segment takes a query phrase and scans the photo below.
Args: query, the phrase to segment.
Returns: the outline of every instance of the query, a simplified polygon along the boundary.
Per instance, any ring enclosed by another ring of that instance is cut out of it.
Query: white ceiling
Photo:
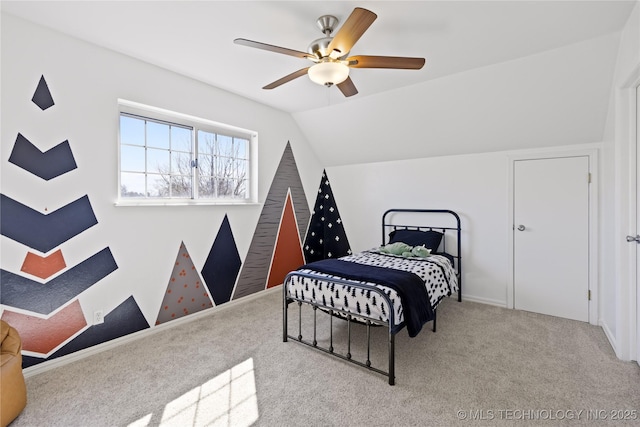
[[[324,167],[360,163],[588,143],[602,141],[607,116],[620,33],[639,1],[594,0],[422,1],[67,1],[0,1],[2,11],[148,62],[289,113]],[[426,66],[421,70],[352,69],[350,75],[360,93],[346,99],[336,87],[321,87],[304,76],[269,91],[261,87],[310,64],[308,60],[233,44],[234,38],[244,38],[305,52],[310,42],[323,36],[315,22],[320,15],[334,14],[343,23],[355,7],[365,7],[379,16],[352,49],[350,54],[426,57]]]
[[[634,1],[372,1],[363,2],[330,1],[1,1],[3,11],[171,70],[288,112],[301,112],[337,104],[464,71],[526,56],[621,30],[633,7]],[[422,70],[351,69],[351,76],[360,94],[348,99],[344,98],[337,88],[327,88],[313,84],[305,75],[271,91],[261,87],[311,63],[306,60],[234,44],[234,38],[245,38],[305,52],[310,42],[323,36],[314,22],[321,15],[333,13],[342,23],[356,6],[366,8],[376,13],[378,18],[352,49],[351,54],[425,57],[427,62]]]

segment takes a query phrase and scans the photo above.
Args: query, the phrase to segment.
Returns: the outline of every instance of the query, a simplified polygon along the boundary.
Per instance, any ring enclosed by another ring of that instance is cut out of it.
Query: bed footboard
[[[316,301],[310,301],[291,295],[288,291],[288,285],[296,278],[304,278],[315,279],[319,277],[307,272],[293,271],[286,276],[283,286],[283,342],[287,342],[289,338],[297,342],[301,343],[383,375],[387,376],[390,385],[395,385],[395,334],[404,327],[404,323],[396,324],[393,311],[389,309],[388,321],[383,321],[369,317],[361,313],[355,314],[349,311],[333,307],[327,307]],[[374,325],[386,327],[388,334],[388,367],[386,371],[380,368],[373,366],[370,359],[371,355],[371,328]],[[364,323],[366,328],[367,353],[366,360],[357,360],[352,357],[351,350],[351,326],[352,322]],[[335,315],[346,316],[347,328],[347,353],[343,354],[335,351],[333,344],[333,319]],[[368,284],[337,278],[328,278],[323,276],[321,279],[326,282],[344,285],[374,293],[391,308],[392,303],[387,294],[374,286]],[[330,330],[328,347],[321,346],[317,340],[317,315],[318,309],[329,314]],[[313,314],[313,339],[305,339],[302,334],[302,305],[312,306]],[[291,303],[297,303],[298,311],[298,332],[297,336],[288,333],[288,310]]]

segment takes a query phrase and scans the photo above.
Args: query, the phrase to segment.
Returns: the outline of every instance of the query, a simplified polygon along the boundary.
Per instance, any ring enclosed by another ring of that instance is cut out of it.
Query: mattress
[[[389,322],[389,313],[394,312],[393,324],[398,325],[404,322],[404,311],[398,295],[394,290],[381,284],[362,282],[380,289],[388,296],[391,303],[391,309],[383,298],[375,292],[350,285],[330,282],[337,277],[328,274],[317,272],[309,268],[302,268],[297,272],[312,273],[314,277],[292,275],[290,281],[286,284],[288,295],[297,299],[331,309],[341,310],[353,314],[357,319],[359,314],[385,323]],[[373,249],[339,258],[344,261],[405,271],[413,273],[420,277],[424,283],[432,309],[436,308],[442,299],[458,291],[458,284],[455,270],[448,257],[440,255],[432,255],[426,258],[406,257],[388,254]]]

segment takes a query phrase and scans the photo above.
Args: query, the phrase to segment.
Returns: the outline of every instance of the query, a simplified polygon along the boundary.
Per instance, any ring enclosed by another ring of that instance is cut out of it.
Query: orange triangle
[[[267,283],[267,288],[269,288],[282,284],[286,275],[291,271],[296,269],[304,264],[304,259],[292,202],[290,193],[288,193],[280,223],[279,231],[277,237]]]

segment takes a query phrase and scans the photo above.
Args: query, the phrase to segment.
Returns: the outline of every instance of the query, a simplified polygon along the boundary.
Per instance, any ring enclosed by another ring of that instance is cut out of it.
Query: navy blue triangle
[[[50,107],[54,105],[53,99],[43,75],[42,75],[35,92],[31,100],[43,111]]]
[[[230,301],[233,290],[241,265],[241,260],[236,245],[227,215],[226,214],[201,272],[203,280],[207,286],[216,305]]]
[[[303,248],[306,263],[324,259],[335,258],[351,254],[351,250],[330,184],[326,171],[323,171],[322,177]]]

